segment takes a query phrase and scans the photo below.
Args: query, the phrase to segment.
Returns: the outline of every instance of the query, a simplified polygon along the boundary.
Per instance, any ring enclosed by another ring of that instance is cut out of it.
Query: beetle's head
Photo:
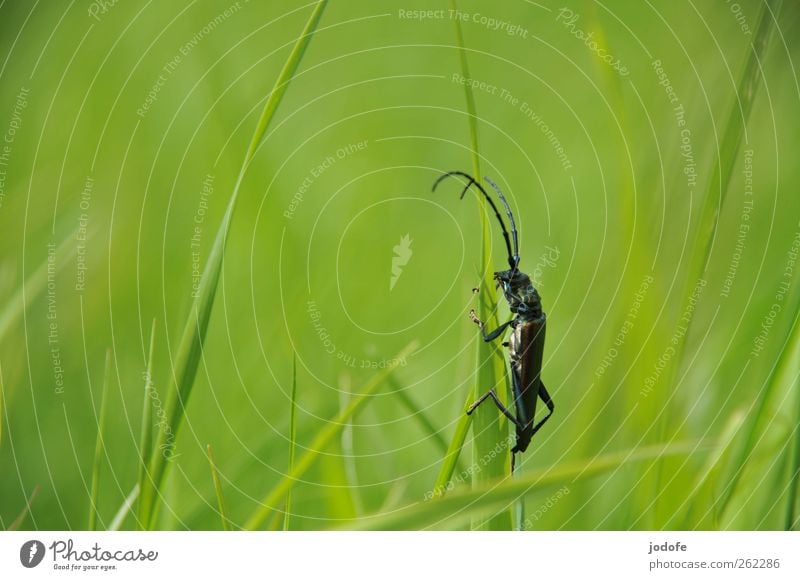
[[[538,318],[542,313],[540,296],[531,281],[528,275],[521,272],[515,268],[493,273],[498,288],[501,288],[508,303],[511,311],[524,317]]]

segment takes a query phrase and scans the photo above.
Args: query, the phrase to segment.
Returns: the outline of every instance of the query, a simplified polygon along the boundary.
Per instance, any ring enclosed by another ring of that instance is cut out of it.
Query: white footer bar
[[[0,578],[164,578],[187,573],[228,580],[242,577],[344,579],[419,579],[436,577],[457,578],[563,578],[583,574],[593,578],[682,578],[767,579],[800,578],[800,532],[494,532],[390,532],[376,533],[340,532],[7,532],[0,534]]]

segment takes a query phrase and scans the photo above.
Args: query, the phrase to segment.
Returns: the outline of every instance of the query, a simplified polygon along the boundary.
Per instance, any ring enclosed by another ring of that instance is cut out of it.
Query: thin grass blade
[[[362,391],[358,394],[353,395],[348,405],[318,433],[308,447],[306,452],[301,455],[292,468],[278,483],[275,487],[266,494],[260,505],[247,522],[245,528],[251,530],[259,528],[270,515],[285,499],[287,495],[297,482],[308,470],[322,453],[340,433],[349,420],[355,416],[385,382],[387,377],[395,370],[391,367],[387,367],[374,375],[366,384]],[[399,360],[409,356],[417,348],[416,340],[400,352],[395,358]]]
[[[46,260],[26,279],[20,288],[6,304],[0,313],[0,343],[4,340],[6,336],[20,318],[25,310],[36,297],[46,288],[48,277],[56,274],[76,255],[77,245],[73,243],[75,238],[75,233],[63,239],[55,250],[55,258],[53,262]]]
[[[13,531],[18,530],[28,515],[34,502],[40,491],[40,486],[37,484],[34,488],[29,498],[27,499],[25,507],[9,526],[7,531]]]
[[[0,363],[0,446],[1,448],[4,440],[3,436],[4,428],[5,405],[4,382],[2,369],[2,365]]]
[[[800,483],[800,388],[796,394],[797,413],[795,421],[794,436],[795,437],[794,444],[792,466],[790,473],[790,481],[787,505],[786,509],[785,530],[796,530],[800,529],[800,518],[797,513],[796,509],[799,495]]]
[[[433,497],[441,497],[446,493],[454,474],[456,468],[459,464],[459,457],[472,421],[472,415],[468,415],[466,411],[472,404],[474,400],[472,391],[467,396],[463,412],[460,417],[455,431],[445,455],[441,468],[436,480],[432,494]]]
[[[153,364],[156,321],[154,318],[152,324],[144,384],[144,394],[142,420],[140,430],[139,446],[140,460],[137,488],[137,498],[139,498],[139,490],[144,489],[147,483],[148,472],[147,468],[152,452],[152,432],[153,428],[152,419],[152,405],[151,398],[153,391]],[[141,499],[139,502],[139,511],[137,519],[137,527],[141,529],[144,516]]]
[[[109,385],[111,378],[111,351],[109,347],[106,352],[103,383],[102,382],[101,400],[98,421],[98,427],[92,469],[92,474],[90,496],[90,505],[88,521],[88,530],[92,531],[96,530],[98,514],[97,502],[99,493],[100,475],[102,459],[104,452],[104,434]]]
[[[127,516],[131,511],[139,495],[139,484],[137,483],[125,499],[115,515],[107,529],[107,531],[119,531],[121,528]]]
[[[481,462],[481,469],[476,472],[473,479],[474,485],[479,485],[481,481],[495,479],[510,474],[510,457],[508,453],[497,453],[496,449],[506,447],[508,428],[495,405],[488,404],[479,406],[473,415],[473,463]],[[494,344],[484,342],[476,331],[477,358],[476,367],[476,381],[473,394],[474,400],[493,387],[504,404],[508,401],[508,385],[503,356]],[[485,200],[478,195],[480,211],[481,235],[481,267],[482,277],[478,299],[478,317],[492,329],[498,326],[496,311],[497,295],[491,276],[493,270],[489,223]],[[472,158],[473,171],[475,179],[481,179],[477,115],[474,95],[470,83],[464,83]],[[489,518],[476,520],[473,524],[473,529],[511,530],[511,515],[509,511]],[[471,79],[460,21],[456,18],[454,24],[462,74],[464,78]],[[457,11],[456,0],[450,0],[451,11]],[[487,456],[491,459],[483,461]]]
[[[291,473],[294,467],[296,446],[296,414],[297,406],[296,402],[297,386],[297,368],[296,364],[297,358],[296,353],[293,353],[292,380],[292,386],[290,406],[290,414],[289,461],[287,473]],[[283,527],[285,531],[290,529],[291,507],[291,496],[292,490],[287,490],[284,514]]]
[[[720,440],[720,445],[709,455],[694,484],[689,494],[684,501],[685,509],[682,529],[689,529],[693,526],[690,521],[692,510],[697,511],[700,504],[699,499],[711,493],[714,482],[714,478],[720,470],[726,455],[732,451],[733,443],[744,422],[745,412],[737,411],[731,416],[723,430]],[[698,521],[704,521],[707,514],[703,514]],[[664,527],[668,526],[673,518],[669,519]],[[672,516],[677,518],[679,514],[677,513]]]
[[[789,484],[789,491],[786,509],[785,530],[797,529],[799,522],[796,510],[800,485],[800,387],[798,383],[800,371],[800,323],[798,319],[799,311],[795,318],[791,337],[788,345],[781,356],[781,365],[780,374],[776,374],[775,380],[783,384],[791,383],[795,391],[796,403],[796,414],[792,433],[794,437],[794,445]]]
[[[230,518],[228,516],[221,483],[217,467],[214,458],[211,445],[207,443],[207,455],[210,467],[218,505],[218,509],[222,523],[222,528],[225,532],[231,530]]]
[[[399,383],[393,374],[388,379],[389,386],[400,402],[408,411],[413,419],[418,422],[421,428],[431,437],[434,442],[445,454],[449,448],[449,444],[441,433],[427,415],[416,403],[406,391]]]
[[[243,162],[221,224],[214,241],[206,267],[201,278],[198,296],[192,305],[172,366],[172,387],[168,393],[165,408],[169,428],[160,429],[149,469],[150,478],[142,490],[143,526],[148,529],[153,525],[157,501],[167,468],[174,454],[175,441],[182,423],[201,357],[220,274],[231,221],[245,173],[251,162],[312,38],[328,0],[320,0],[315,6],[302,34],[298,39],[265,104]]]

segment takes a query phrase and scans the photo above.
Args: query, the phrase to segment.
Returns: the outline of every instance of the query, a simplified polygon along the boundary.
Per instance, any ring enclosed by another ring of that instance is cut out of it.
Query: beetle
[[[472,185],[476,186],[490,204],[501,226],[508,255],[509,269],[496,272],[492,275],[497,288],[501,288],[512,315],[511,319],[489,332],[472,309],[469,314],[470,319],[479,326],[484,342],[491,342],[503,336],[510,326],[511,333],[508,341],[501,344],[509,349],[510,367],[516,416],[500,401],[494,387],[479,397],[466,411],[469,416],[484,401],[491,399],[502,413],[512,422],[516,429],[516,443],[511,450],[513,472],[515,454],[524,452],[530,444],[533,437],[551,416],[554,410],[554,403],[541,378],[541,374],[546,328],[546,316],[542,309],[541,299],[529,276],[519,270],[520,260],[517,229],[511,208],[498,186],[489,177],[483,177],[496,192],[506,211],[510,223],[511,237],[495,203],[480,183],[466,172],[452,171],[443,174],[434,182],[433,191],[447,177],[460,177],[466,179],[467,183],[460,195],[461,200]],[[538,399],[542,400],[548,410],[547,415],[535,423],[534,418]]]

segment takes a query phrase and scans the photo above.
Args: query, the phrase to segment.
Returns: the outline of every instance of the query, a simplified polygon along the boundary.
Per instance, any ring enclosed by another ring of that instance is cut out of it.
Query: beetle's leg
[[[538,395],[546,405],[549,411],[547,415],[543,418],[533,427],[532,432],[532,436],[536,434],[536,433],[550,417],[554,410],[554,404],[543,382],[540,381],[540,387],[538,393]]]
[[[467,414],[470,416],[479,405],[489,398],[491,398],[502,413],[516,426],[522,428],[516,417],[507,409],[499,399],[494,389],[490,389],[470,406],[467,410]]]
[[[501,336],[508,326],[512,324],[513,319],[506,322],[497,327],[495,330],[487,334],[484,323],[477,318],[474,310],[470,310],[469,317],[481,330],[482,335],[485,342],[490,342]]]

